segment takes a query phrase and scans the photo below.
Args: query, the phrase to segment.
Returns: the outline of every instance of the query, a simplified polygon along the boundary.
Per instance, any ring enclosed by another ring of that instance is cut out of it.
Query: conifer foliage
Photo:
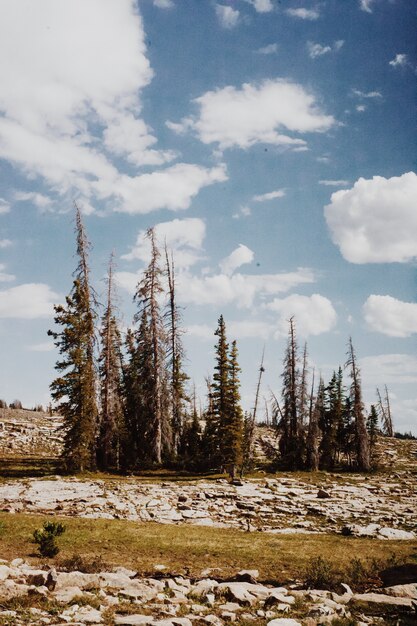
[[[70,293],[66,298],[66,305],[55,305],[55,323],[61,327],[60,331],[48,331],[53,338],[61,356],[55,367],[61,374],[51,383],[51,395],[64,419],[65,433],[63,460],[68,470],[75,471],[90,470],[96,468],[96,443],[98,412],[96,397],[96,375],[94,359],[94,348],[95,344],[94,329],[96,314],[94,308],[94,299],[90,283],[90,273],[88,261],[89,243],[86,235],[79,208],[76,206],[76,230],[78,264],[75,271],[73,285]]]

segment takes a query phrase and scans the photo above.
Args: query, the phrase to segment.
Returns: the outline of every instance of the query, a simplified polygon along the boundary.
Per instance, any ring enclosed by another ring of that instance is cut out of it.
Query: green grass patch
[[[206,567],[220,568],[222,576],[226,577],[241,569],[259,568],[261,579],[282,583],[301,578],[311,559],[320,556],[325,559],[330,559],[341,569],[346,568],[353,558],[359,558],[365,563],[374,559],[386,559],[392,551],[403,561],[417,555],[417,541],[383,541],[372,539],[322,535],[299,535],[281,536],[255,532],[250,533],[229,529],[220,529],[187,525],[170,525],[113,520],[53,517],[54,521],[64,521],[67,531],[60,539],[61,552],[55,563],[70,561],[75,553],[87,560],[102,559],[103,563],[131,567],[143,574],[154,571],[155,564],[164,564],[168,571],[198,577]],[[47,517],[38,515],[0,513],[0,520],[4,525],[4,531],[0,539],[0,557],[9,560],[19,556],[39,565],[43,560],[36,556],[32,538],[33,530],[42,525]]]

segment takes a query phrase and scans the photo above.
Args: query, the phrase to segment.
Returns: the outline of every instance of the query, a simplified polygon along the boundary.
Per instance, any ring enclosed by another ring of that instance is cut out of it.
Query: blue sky
[[[328,380],[333,369],[344,363],[347,339],[351,335],[360,360],[366,403],[375,401],[375,386],[389,385],[396,428],[417,431],[416,284],[417,233],[416,114],[416,4],[407,0],[281,0],[36,0],[0,0],[0,336],[2,348],[0,396],[10,401],[18,397],[27,405],[47,403],[57,355],[45,332],[52,326],[53,304],[61,302],[70,289],[74,266],[73,201],[79,202],[93,247],[91,263],[97,291],[104,291],[103,277],[111,250],[116,253],[120,313],[124,327],[132,324],[132,292],[149,255],[143,234],[150,225],[175,251],[178,276],[178,297],[183,307],[188,372],[204,400],[204,377],[212,372],[214,333],[220,313],[224,315],[230,340],[237,338],[241,357],[243,403],[248,409],[253,402],[259,358],[265,343],[266,361],[263,396],[279,392],[288,318],[294,314],[300,345],[307,339],[311,366]]]

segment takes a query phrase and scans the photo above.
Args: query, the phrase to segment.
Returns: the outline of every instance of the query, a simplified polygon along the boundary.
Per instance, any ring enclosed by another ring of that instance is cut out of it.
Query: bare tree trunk
[[[360,471],[370,471],[370,458],[369,439],[367,431],[363,405],[361,388],[360,373],[356,363],[356,357],[351,337],[349,338],[348,351],[348,360],[346,365],[351,367],[351,376],[352,380],[351,391],[354,419],[355,417],[355,432],[356,446],[357,466]]]

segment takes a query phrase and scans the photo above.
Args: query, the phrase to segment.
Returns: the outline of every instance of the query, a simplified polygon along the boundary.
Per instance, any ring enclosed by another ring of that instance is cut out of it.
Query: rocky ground
[[[162,565],[156,566],[154,574],[146,578],[139,578],[135,571],[120,567],[114,570],[89,573],[57,571],[53,568],[35,569],[19,558],[9,563],[0,560],[0,624],[26,625],[55,624],[83,624],[171,626],[222,626],[230,623],[263,626],[315,626],[321,624],[411,624],[417,603],[417,587],[416,583],[387,587],[376,593],[355,594],[343,583],[339,592],[300,589],[295,584],[292,588],[276,587],[258,581],[258,572],[254,570],[239,572],[231,581],[217,581],[209,570],[202,579],[194,580],[164,573]],[[380,615],[384,612],[393,616],[393,622]]]
[[[387,475],[382,483],[380,476],[351,475],[347,478],[329,475],[322,482],[320,486],[295,478],[286,477],[245,480],[239,485],[232,485],[222,479],[212,482],[202,480],[191,483],[164,482],[157,484],[147,484],[134,478],[119,480],[81,480],[70,478],[12,480],[0,483],[0,511],[54,514],[91,518],[124,519],[174,524],[194,524],[273,533],[340,533],[391,539],[414,539],[417,535],[417,485],[406,472]]]
[[[58,416],[51,416],[45,413],[21,409],[21,410],[0,409],[0,455],[36,455],[42,457],[59,456],[62,446],[62,435],[60,431],[62,424],[62,418]]]

